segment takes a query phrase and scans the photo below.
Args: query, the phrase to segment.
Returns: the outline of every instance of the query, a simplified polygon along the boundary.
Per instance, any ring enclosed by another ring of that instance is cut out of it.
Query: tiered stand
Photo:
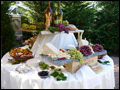
[[[86,57],[85,56],[83,57],[84,63],[85,64],[81,64],[78,62],[81,62],[77,59],[72,59],[58,60],[52,60],[52,58],[48,56],[44,55],[43,56],[41,53],[40,58],[42,61],[48,60],[46,61],[53,63],[55,65],[60,66],[64,66],[65,70],[66,70],[71,73],[75,73],[78,69],[84,65],[88,65],[93,69],[93,72],[94,70],[96,74],[97,73],[103,70],[103,68],[97,63],[98,57],[98,56],[106,54],[108,52],[106,50],[102,50],[104,51],[93,53],[95,54],[90,55]],[[79,49],[82,45],[83,47],[82,38],[82,37],[84,30],[77,30],[75,31],[69,31],[69,33],[78,33],[78,47]],[[41,31],[40,33],[43,35],[50,34],[52,34],[50,31]],[[56,32],[54,34],[58,34],[61,32]],[[92,68],[92,67],[96,66],[98,66],[96,68]]]
[[[20,31],[32,33],[35,33],[39,31],[37,30],[29,30],[21,28],[20,27]],[[26,45],[32,44],[31,45],[33,46],[34,43],[25,43],[25,42],[21,44]]]
[[[29,30],[21,28],[20,27],[20,31],[28,32],[35,33],[38,31],[36,30]]]
[[[98,57],[99,56],[106,54],[107,52],[108,51],[104,50],[100,52],[95,52],[95,53],[86,57],[85,56],[83,57],[84,63],[85,64],[81,64],[78,62],[81,62],[77,59],[72,59],[58,60],[52,60],[52,58],[46,55],[44,55],[40,54],[40,58],[42,61],[46,61],[50,62],[55,65],[60,66],[64,66],[65,70],[66,70],[71,73],[74,73],[80,68],[84,65],[88,65],[89,66],[93,69],[94,72],[95,70],[95,73],[98,73],[104,69],[97,63]],[[82,36],[84,32],[84,30],[77,30],[73,31],[69,31],[69,33],[78,33],[78,48],[79,50],[82,45],[83,47]],[[43,30],[45,31],[41,31],[40,34],[44,36],[45,35],[49,35],[53,34],[54,33],[52,33],[49,31]],[[20,29],[22,31],[31,32],[34,33],[32,32],[37,32],[37,30],[28,30]],[[59,34],[61,33],[59,32],[55,32],[54,34]],[[92,68],[93,67],[95,66],[95,68]],[[64,32],[65,31],[61,32],[64,33]]]

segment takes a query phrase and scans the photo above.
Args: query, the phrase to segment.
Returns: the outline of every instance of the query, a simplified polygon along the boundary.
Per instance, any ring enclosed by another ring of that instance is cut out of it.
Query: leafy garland
[[[12,65],[20,64],[22,61],[21,60],[15,61],[12,59],[8,59],[8,63],[12,63]]]
[[[61,81],[60,80],[64,81],[68,78],[65,76],[64,75],[61,71],[60,73],[61,69],[55,69],[55,71],[51,74],[50,75],[56,78],[57,81]]]
[[[58,29],[52,26],[50,26],[49,30],[51,31],[49,32],[55,33],[53,32],[58,31]]]
[[[106,64],[111,63],[109,61],[105,61],[103,62],[99,60],[98,61],[99,63]]]

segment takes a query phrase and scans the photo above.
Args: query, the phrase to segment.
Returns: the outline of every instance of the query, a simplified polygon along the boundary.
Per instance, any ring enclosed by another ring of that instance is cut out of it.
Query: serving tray
[[[53,64],[58,65],[56,66],[61,66],[65,64],[72,63],[73,61],[76,62],[81,62],[77,59],[68,59],[56,60],[52,60],[52,58],[50,56],[46,55],[44,55],[40,54],[40,58],[42,61],[46,61],[45,60],[52,63]],[[95,52],[95,53],[88,56],[83,56],[83,60],[89,59],[90,58],[96,56],[102,55],[107,53],[107,50],[104,50],[100,52]]]
[[[38,32],[38,30],[32,30],[20,28],[21,31],[29,32],[34,33]]]

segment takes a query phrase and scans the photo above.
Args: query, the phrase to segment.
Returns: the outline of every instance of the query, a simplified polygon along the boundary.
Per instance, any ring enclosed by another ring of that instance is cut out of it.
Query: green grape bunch
[[[74,49],[68,50],[68,52],[71,56],[71,59],[79,59],[81,64],[83,64],[83,55],[79,50],[78,52],[76,48],[72,48]]]
[[[31,30],[36,30],[36,26],[34,25],[30,25],[29,28]]]
[[[29,25],[24,23],[22,25],[23,30],[24,29],[29,29]]]

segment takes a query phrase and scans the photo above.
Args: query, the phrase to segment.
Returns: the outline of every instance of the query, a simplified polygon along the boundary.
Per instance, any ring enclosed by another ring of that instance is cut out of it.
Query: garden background
[[[119,53],[119,1],[61,1],[60,3],[62,11],[63,11],[63,20],[68,20],[69,22],[70,23],[76,25],[77,28],[84,30],[83,39],[86,38],[87,40],[91,39],[91,43],[96,44],[98,43],[99,44],[103,45],[104,49],[108,51],[108,54],[112,54]],[[16,46],[17,44],[15,36],[15,32],[11,23],[11,18],[5,13],[7,13],[10,6],[13,5],[17,5],[16,2],[17,1],[1,1],[1,40],[2,56]],[[22,23],[39,22],[44,22],[44,11],[46,10],[47,6],[47,1],[21,1],[23,4],[30,8],[30,10],[25,9],[19,6],[18,6],[20,13],[23,15],[21,19]],[[57,7],[57,1],[51,1],[51,8],[54,13]],[[26,38],[33,36],[29,33],[26,33],[24,37],[27,36]],[[13,13],[15,13],[14,10]],[[77,34],[76,37],[77,39]]]

